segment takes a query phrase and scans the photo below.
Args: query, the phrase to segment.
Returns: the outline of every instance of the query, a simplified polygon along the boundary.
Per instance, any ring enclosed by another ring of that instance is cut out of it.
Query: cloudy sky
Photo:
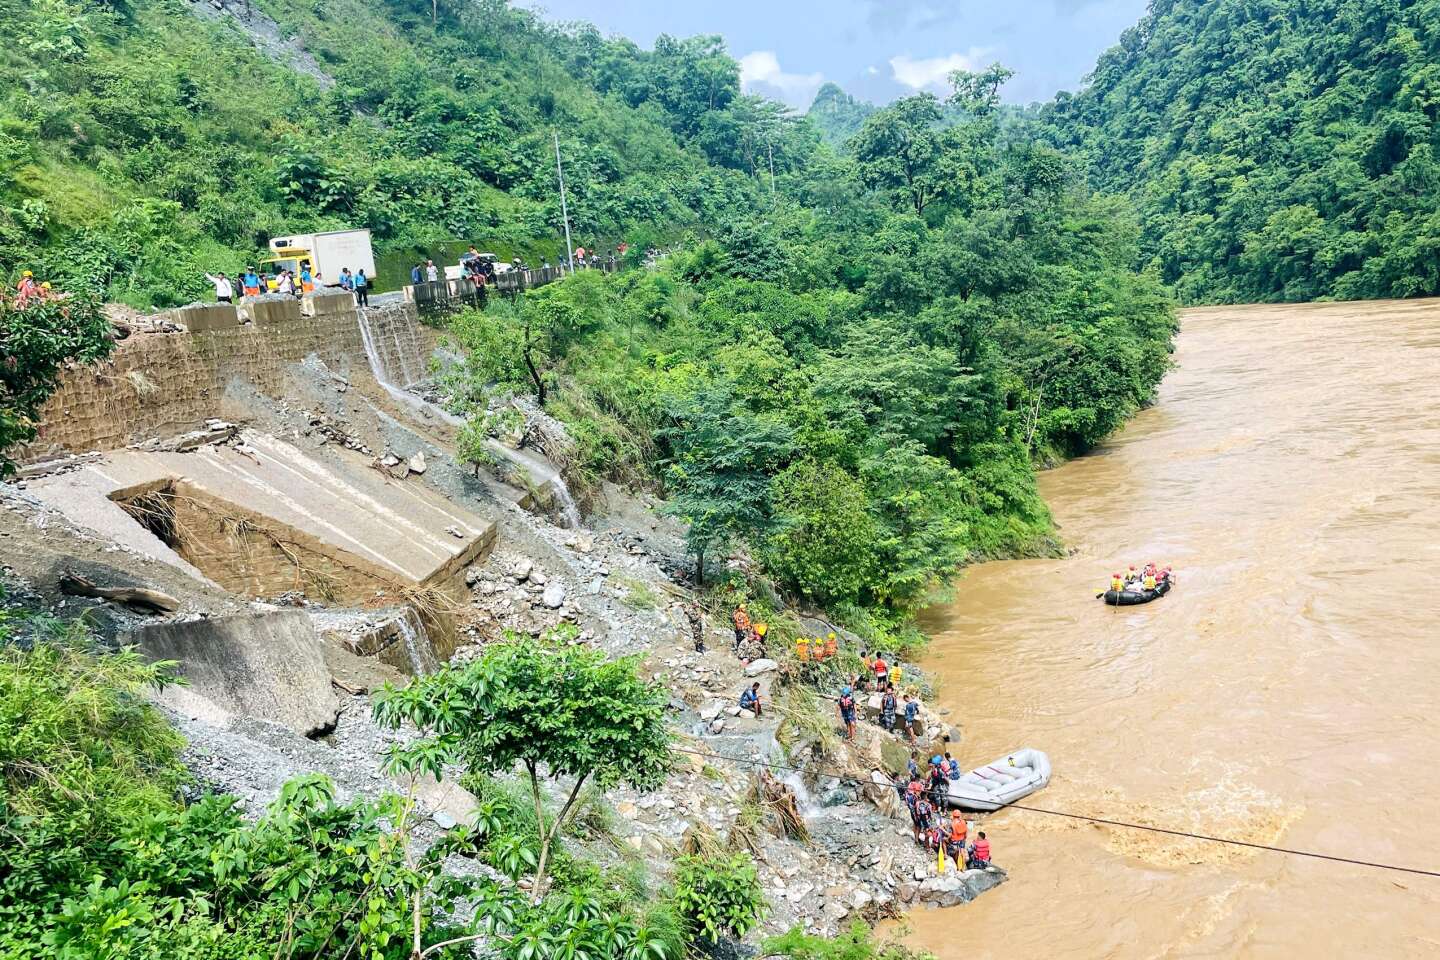
[[[721,34],[742,66],[746,88],[806,108],[821,83],[831,80],[860,98],[883,102],[921,89],[946,90],[945,77],[951,69],[981,67],[998,60],[1018,73],[1003,93],[1008,100],[1021,103],[1050,98],[1058,90],[1076,88],[1097,57],[1145,12],[1145,0],[764,0],[518,0],[554,20],[589,20],[606,33],[626,35],[648,49],[657,35]]]

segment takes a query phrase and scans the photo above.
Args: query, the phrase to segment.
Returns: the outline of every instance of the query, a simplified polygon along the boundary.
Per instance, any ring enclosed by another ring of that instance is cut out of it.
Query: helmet
[[[833,632],[831,632],[827,634],[827,639],[836,639],[836,634]]]
[[[51,289],[51,284],[47,281],[40,284],[41,288],[46,290]]]
[[[29,270],[25,270],[21,273],[23,278],[33,278],[33,272]]]
[[[768,625],[763,623],[755,624],[755,629],[758,635],[764,637],[768,630]]]
[[[842,696],[850,696],[852,692],[852,688],[849,686],[844,686],[842,689]]]

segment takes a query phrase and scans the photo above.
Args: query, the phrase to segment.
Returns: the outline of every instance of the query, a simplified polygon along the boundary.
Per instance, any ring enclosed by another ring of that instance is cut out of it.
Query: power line
[[[1363,860],[1292,848],[1288,848],[1118,820],[1098,817],[1016,803],[1005,804],[1002,809],[1012,809],[1115,827],[1149,832],[1270,852],[1428,877],[1440,878],[1440,871],[1381,862]],[[780,770],[802,773],[811,772],[802,768],[766,760],[728,755],[709,751],[672,747],[674,752]],[[883,786],[872,781],[859,778],[832,769],[820,768],[820,772],[842,781],[862,785]]]

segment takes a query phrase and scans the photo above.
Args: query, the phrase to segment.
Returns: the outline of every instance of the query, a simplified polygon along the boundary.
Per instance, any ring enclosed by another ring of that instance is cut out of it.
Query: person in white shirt
[[[439,278],[439,272],[433,260],[426,260],[426,277],[428,282],[437,282]]]
[[[207,279],[213,283],[215,287],[216,301],[222,303],[233,303],[233,285],[224,272],[220,272],[217,276],[206,274]]]

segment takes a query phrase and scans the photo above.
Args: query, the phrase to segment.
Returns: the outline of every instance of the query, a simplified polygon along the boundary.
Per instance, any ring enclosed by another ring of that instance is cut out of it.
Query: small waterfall
[[[760,744],[762,756],[776,768],[772,774],[780,782],[789,788],[795,796],[797,810],[807,820],[821,813],[822,806],[807,787],[799,770],[789,769],[790,763],[783,748],[772,733]]]
[[[379,385],[398,403],[423,416],[433,415],[457,429],[465,425],[465,420],[446,411],[441,407],[402,388],[411,382],[406,357],[395,326],[390,327],[404,383],[396,384],[378,348],[368,309],[360,308],[357,313],[364,348],[372,374]],[[541,457],[509,448],[493,440],[488,446],[502,458],[510,461],[522,470],[539,486],[549,484],[554,489],[556,512],[560,525],[568,529],[578,529],[583,518],[562,474]]]
[[[384,314],[382,310],[369,308],[357,308],[357,317],[368,362],[375,377],[382,385],[406,388],[418,379],[410,355],[414,351],[406,349],[402,340],[399,322],[381,323],[378,318]],[[386,357],[378,346],[382,343],[393,349],[393,360],[399,369],[391,369]],[[419,344],[412,339],[412,346],[418,352]]]
[[[797,808],[805,819],[810,819],[821,811],[821,805],[805,784],[800,772],[792,770],[784,776],[779,778],[795,795]]]
[[[581,515],[577,505],[570,492],[563,476],[557,471],[554,480],[558,513],[562,526],[568,529],[578,529],[581,525]]]
[[[425,625],[413,608],[407,606],[403,614],[394,621],[398,632],[405,647],[408,661],[413,673],[416,677],[436,671],[439,665]]]
[[[369,311],[364,308],[357,308],[358,323],[362,336],[362,340],[367,359],[373,375],[381,385],[390,388],[393,384],[383,359],[376,347],[370,320],[368,315]]]

